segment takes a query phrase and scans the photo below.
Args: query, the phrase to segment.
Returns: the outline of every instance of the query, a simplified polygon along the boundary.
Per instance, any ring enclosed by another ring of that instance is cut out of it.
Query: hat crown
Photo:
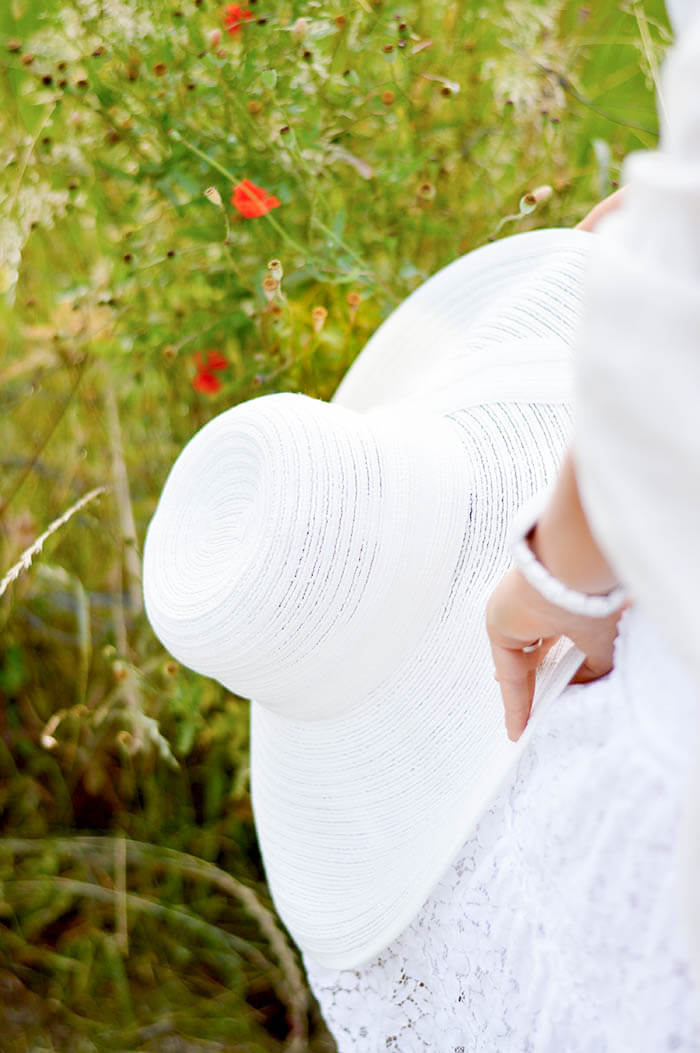
[[[219,680],[232,691],[294,720],[329,718],[343,714],[372,689],[415,644],[428,618],[445,597],[464,532],[467,503],[467,469],[448,421],[435,417],[420,421],[389,408],[363,415],[301,395],[267,395],[224,412],[203,428],[185,447],[170,473],[148,533],[144,555],[144,591],[149,619],[161,641],[182,663]],[[420,608],[414,602],[420,588]]]

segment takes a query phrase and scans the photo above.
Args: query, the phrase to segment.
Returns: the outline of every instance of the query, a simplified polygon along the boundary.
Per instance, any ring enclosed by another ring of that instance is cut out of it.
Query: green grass
[[[175,664],[157,643],[141,611],[138,553],[166,473],[185,441],[211,417],[233,403],[267,392],[296,389],[326,399],[381,319],[430,273],[491,238],[541,226],[570,226],[616,185],[625,154],[656,143],[654,80],[669,36],[660,3],[434,3],[361,0],[347,6],[258,0],[240,33],[211,40],[223,24],[220,5],[119,0],[10,1],[0,11],[2,169],[0,203],[0,577],[51,522],[94,487],[108,488],[54,534],[0,600],[0,1029],[8,1053],[35,1050],[331,1050],[290,948],[274,923],[254,835],[248,794],[247,703]],[[246,220],[230,204],[233,184],[248,178],[282,202],[267,216]],[[196,392],[194,355],[215,349],[227,358],[217,394]],[[544,183],[554,187],[550,199],[530,212],[518,208],[523,194]],[[265,294],[272,259],[282,262],[281,287]],[[221,209],[203,192],[211,186],[221,195]]]

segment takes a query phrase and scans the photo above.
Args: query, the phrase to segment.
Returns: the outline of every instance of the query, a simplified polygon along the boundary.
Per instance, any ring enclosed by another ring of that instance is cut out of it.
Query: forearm
[[[607,593],[618,584],[618,577],[601,551],[589,528],[581,502],[571,454],[566,455],[551,500],[537,523],[530,541],[530,546],[538,560],[549,570],[552,575],[572,588],[585,593]]]

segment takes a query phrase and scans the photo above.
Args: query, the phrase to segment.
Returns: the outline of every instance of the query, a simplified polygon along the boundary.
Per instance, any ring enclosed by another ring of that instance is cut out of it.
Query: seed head
[[[315,333],[319,333],[323,327],[328,313],[326,308],[322,306],[317,306],[312,309],[312,324]]]
[[[526,205],[535,205],[547,200],[552,196],[553,188],[549,185],[543,185],[536,188],[532,191],[525,194],[523,199]]]
[[[219,209],[223,209],[223,204],[221,196],[216,187],[210,186],[204,190],[204,196],[214,205]]]
[[[280,283],[283,277],[283,268],[279,259],[274,259],[269,261],[267,265],[270,276],[278,283]]]
[[[270,274],[269,274],[264,277],[262,284],[264,294],[268,303],[274,299],[277,293],[279,286],[278,280]]]

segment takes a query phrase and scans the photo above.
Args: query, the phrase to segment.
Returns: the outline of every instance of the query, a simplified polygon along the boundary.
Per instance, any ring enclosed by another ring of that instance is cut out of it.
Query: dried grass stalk
[[[80,510],[97,497],[106,492],[106,487],[98,487],[87,494],[72,506],[58,518],[52,522],[45,532],[36,539],[31,546],[24,551],[17,562],[11,567],[0,582],[0,597],[4,594],[11,583],[18,578],[21,572],[29,568],[34,557],[41,552],[44,544],[49,537],[64,525]]]

